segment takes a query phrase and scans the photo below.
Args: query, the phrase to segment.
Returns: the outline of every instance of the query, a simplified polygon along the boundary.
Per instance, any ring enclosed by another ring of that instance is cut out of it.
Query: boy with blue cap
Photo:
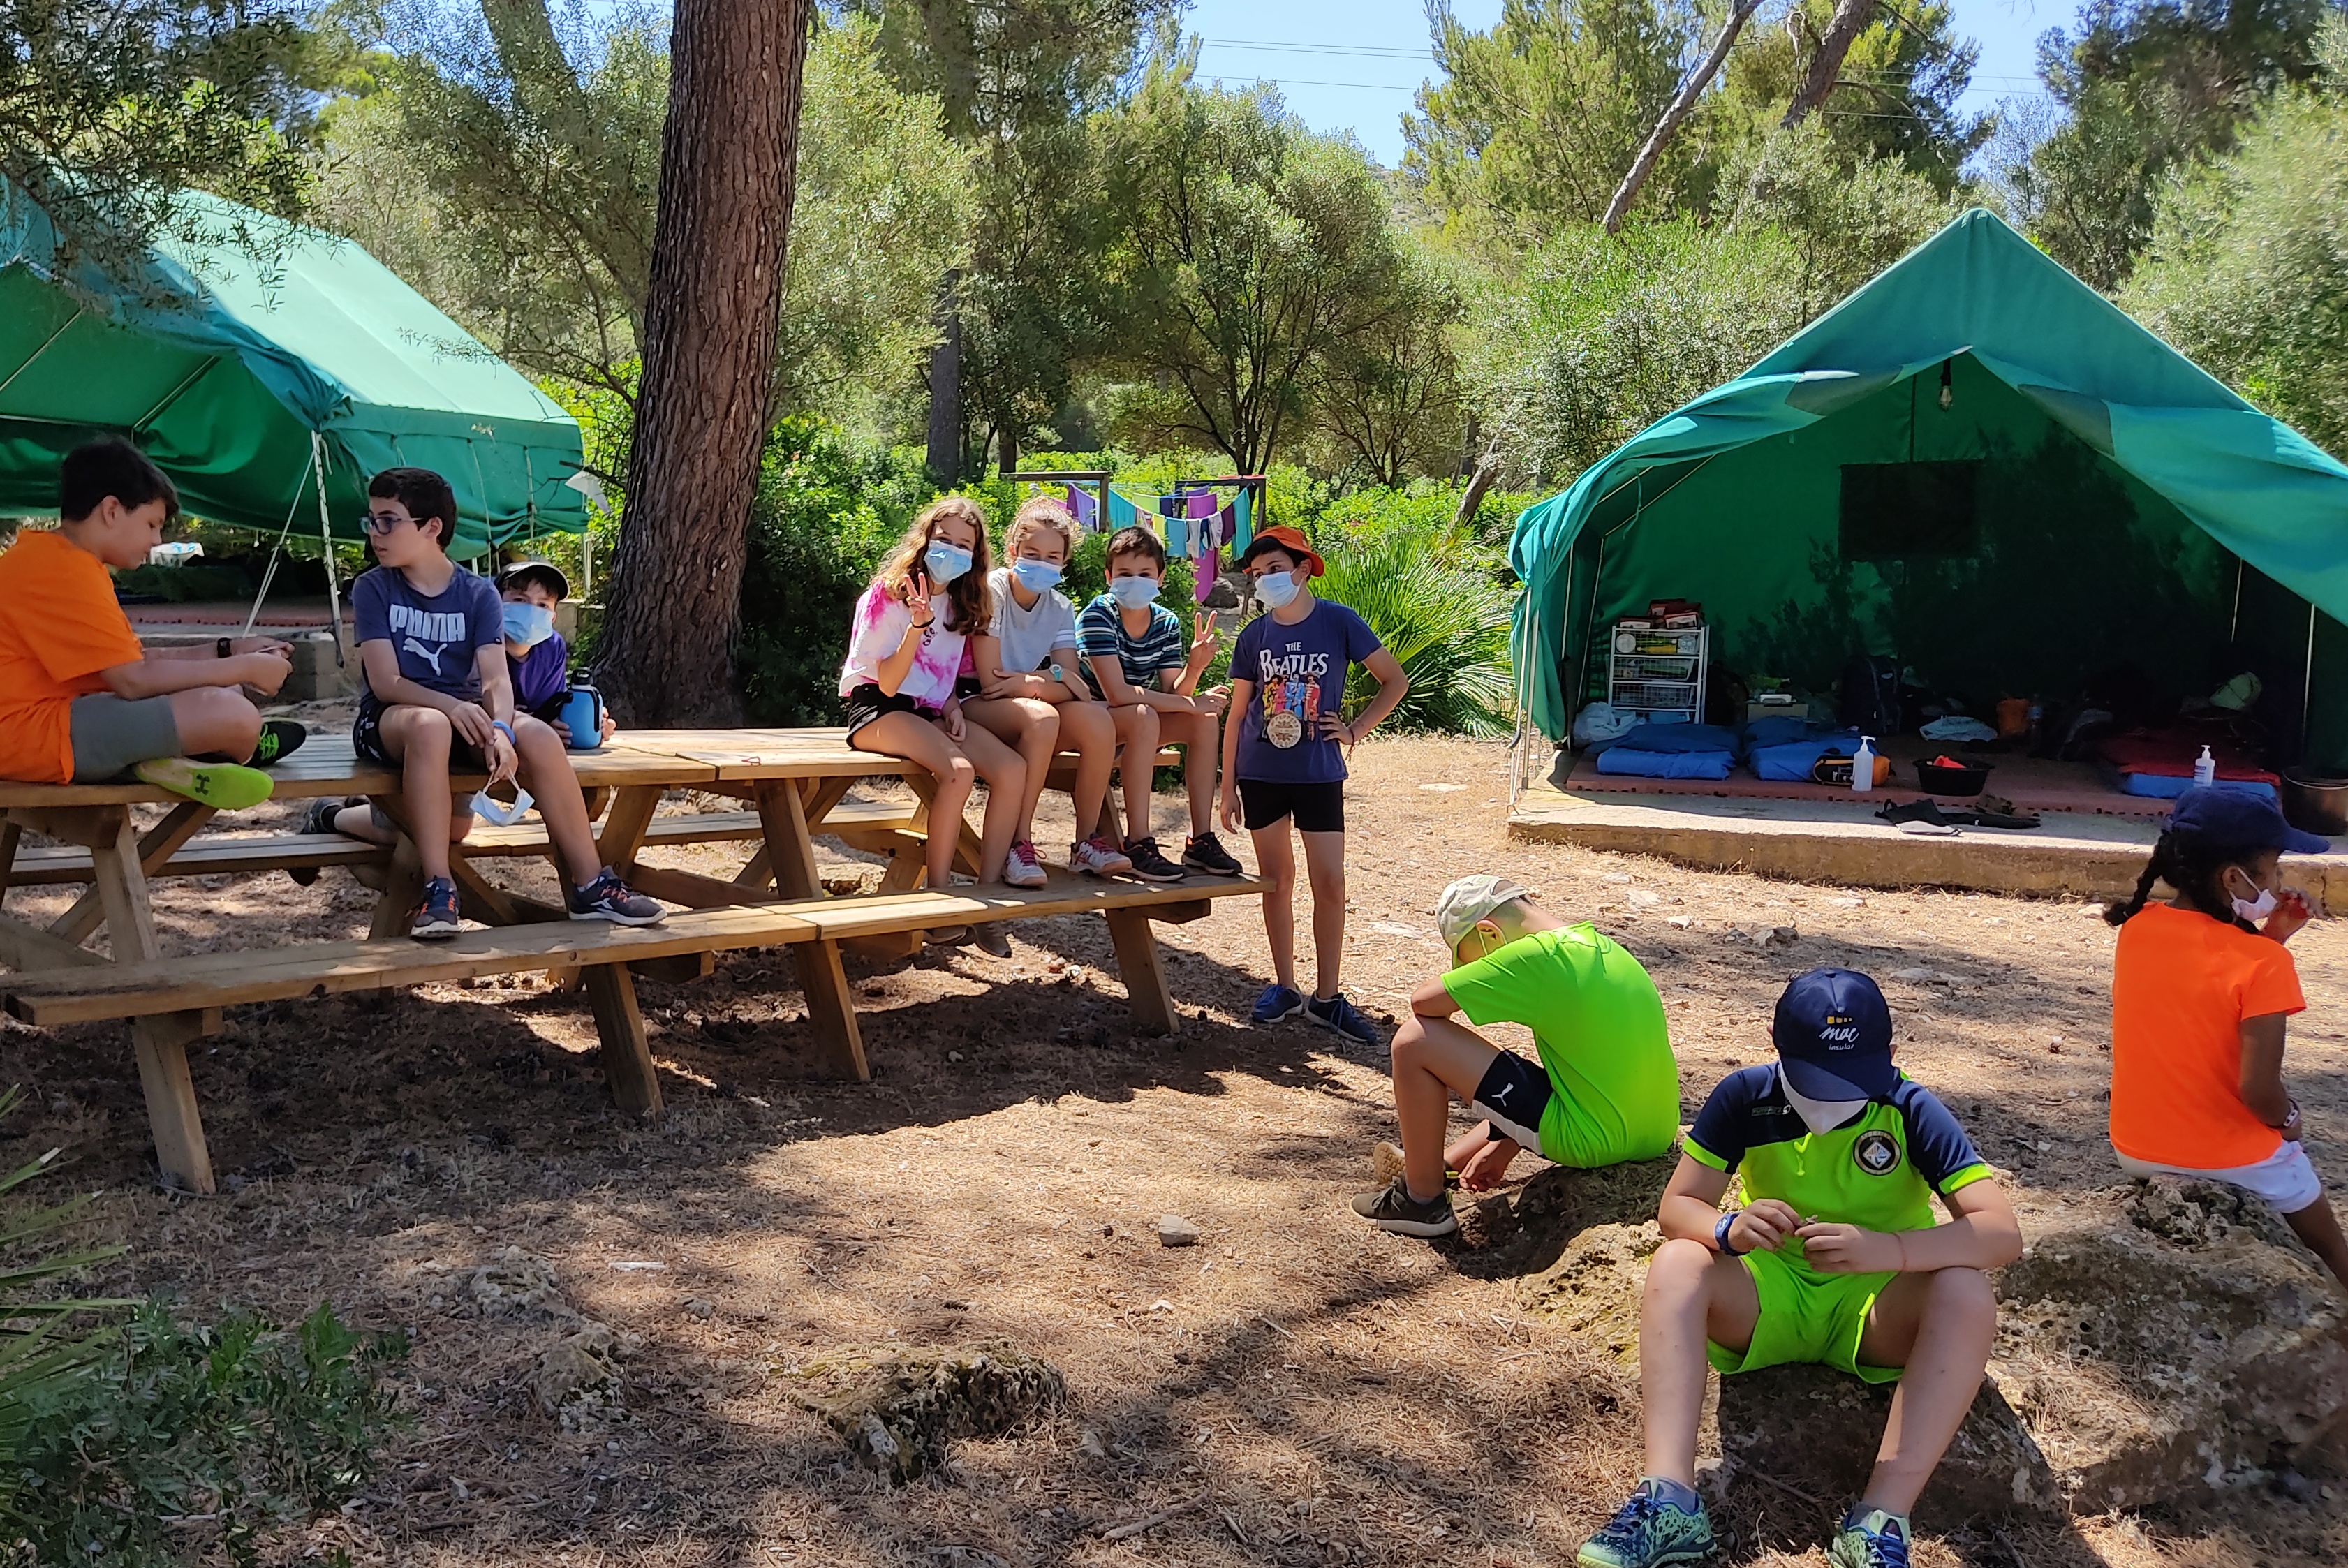
[[[1891,1016],[1879,987],[1862,973],[1821,967],[1791,981],[1776,1005],[1772,1031],[1778,1061],[1737,1070],[1714,1090],[1694,1125],[1658,1212],[1665,1241],[1652,1260],[1642,1303],[1641,1363],[1647,1474],[1614,1519],[1580,1551],[1585,1568],[1635,1568],[1702,1560],[1715,1546],[1693,1474],[1707,1362],[1726,1375],[1787,1363],[1822,1362],[1872,1382],[1900,1382],[1863,1499],[1842,1520],[1828,1553],[1838,1568],[1906,1568],[1910,1533],[1907,1515],[1975,1398],[1995,1333],[1996,1303],[1985,1273],[2018,1257],[2022,1242],[2011,1206],[1966,1135],[1941,1103],[1894,1067]],[[1733,1174],[1741,1183],[1743,1206],[1720,1210]],[[1931,1203],[1936,1195],[1952,1218],[1936,1224]]]
[[[2286,1022],[2306,1005],[2286,943],[2312,916],[2305,899],[2279,883],[2280,854],[2324,852],[2328,841],[2289,826],[2271,799],[2223,787],[2200,787],[2181,795],[2131,898],[2106,908],[2106,920],[2121,928],[2115,957],[2110,1138],[2120,1164],[2133,1175],[2169,1174],[2222,1181],[2252,1192],[2269,1205],[2347,1284],[2348,1242],[2303,1148],[2301,1112],[2281,1078]],[[2168,903],[2147,902],[2155,884],[2165,882],[2174,892]]]

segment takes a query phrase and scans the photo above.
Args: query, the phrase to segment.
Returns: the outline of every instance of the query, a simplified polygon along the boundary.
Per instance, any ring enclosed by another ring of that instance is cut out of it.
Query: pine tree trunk
[[[937,321],[941,335],[931,354],[927,381],[931,396],[927,433],[926,466],[932,482],[950,487],[960,480],[963,465],[963,422],[961,400],[960,365],[961,337],[957,299],[961,273],[950,270],[940,290]]]
[[[1838,83],[1839,72],[1850,46],[1873,18],[1879,0],[1838,0],[1826,31],[1781,123],[1789,129],[1823,102]]]
[[[1633,201],[1679,128],[1718,72],[1745,25],[1758,7],[1759,0],[1737,0],[1707,56],[1681,88],[1640,150],[1612,199],[1602,222],[1606,233],[1617,233]]]
[[[810,0],[676,0],[671,40],[671,93],[665,125],[639,407],[628,471],[626,509],[598,657],[599,684],[619,720],[634,727],[737,722],[742,712],[733,671],[750,511],[768,423]]]

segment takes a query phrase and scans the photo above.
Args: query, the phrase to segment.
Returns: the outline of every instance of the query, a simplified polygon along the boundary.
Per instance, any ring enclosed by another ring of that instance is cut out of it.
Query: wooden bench
[[[404,937],[359,939],[0,975],[0,995],[11,1016],[43,1027],[99,1020],[199,1016],[216,1021],[226,1006],[553,968],[582,968],[597,1024],[605,1073],[620,1107],[640,1114],[658,1114],[663,1101],[629,965],[683,955],[780,945],[792,949],[819,1046],[834,1073],[861,1080],[870,1077],[837,945],[843,942],[978,923],[1094,913],[1106,917],[1138,1033],[1167,1034],[1179,1026],[1149,922],[1181,923],[1203,917],[1217,897],[1262,894],[1270,885],[1257,878],[1198,878],[1159,886],[1059,879],[1047,888],[927,891],[732,904],[672,914],[659,926],[630,928],[593,923],[546,922],[467,932],[443,943],[423,944]]]

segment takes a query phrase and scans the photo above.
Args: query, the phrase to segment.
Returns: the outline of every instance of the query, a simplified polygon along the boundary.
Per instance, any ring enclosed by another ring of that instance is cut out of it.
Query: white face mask
[[[1807,1099],[1793,1089],[1785,1072],[1778,1072],[1778,1086],[1811,1133],[1815,1135],[1824,1134],[1842,1125],[1860,1111],[1869,1102],[1864,1099],[1846,1101],[1821,1101]]]
[[[2256,900],[2246,900],[2237,897],[2231,899],[2231,907],[2237,915],[2243,919],[2254,922],[2262,920],[2273,913],[2278,906],[2277,895],[2271,890],[2261,890]]]

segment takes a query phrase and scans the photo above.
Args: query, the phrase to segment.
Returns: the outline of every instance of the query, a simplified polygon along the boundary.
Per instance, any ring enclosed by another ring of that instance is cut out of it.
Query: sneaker
[[[1214,875],[1234,877],[1245,875],[1245,868],[1225,851],[1215,834],[1211,831],[1188,838],[1181,862],[1187,867]]]
[[[250,764],[256,768],[266,768],[280,762],[300,748],[306,738],[307,728],[298,722],[271,718],[263,722]]]
[[[1849,1515],[1828,1549],[1828,1560],[1838,1568],[1910,1568],[1910,1525],[1906,1518],[1874,1508],[1854,1521]]]
[[[1071,868],[1081,873],[1097,877],[1107,877],[1128,874],[1133,871],[1133,862],[1106,833],[1097,833],[1092,837],[1071,846],[1069,863]]]
[[[335,820],[346,803],[343,800],[329,797],[313,800],[305,808],[299,820],[298,832],[307,835],[324,835],[336,833]],[[313,865],[287,867],[287,876],[297,885],[305,887],[314,884],[319,879],[322,868]]]
[[[1129,859],[1131,874],[1149,882],[1165,883],[1181,881],[1186,874],[1184,868],[1168,861],[1160,854],[1154,838],[1130,839],[1125,851]]]
[[[631,890],[608,865],[587,886],[567,890],[568,917],[574,921],[600,920],[623,925],[642,926],[658,923],[666,916],[664,907],[654,900]]]
[[[1261,1025],[1269,1025],[1294,1016],[1304,1010],[1305,999],[1302,994],[1275,982],[1262,992],[1254,1004],[1251,1014],[1252,1022]]]
[[[1455,1233],[1458,1223],[1447,1192],[1424,1204],[1410,1196],[1403,1178],[1397,1177],[1378,1191],[1354,1198],[1350,1204],[1351,1211],[1376,1228],[1395,1233],[1430,1239]]]
[[[1662,1494],[1659,1485],[1650,1479],[1642,1482],[1608,1524],[1582,1545],[1575,1561],[1583,1568],[1653,1568],[1656,1565],[1692,1563],[1712,1556],[1715,1545],[1706,1512],[1699,1501],[1693,1513]]]
[[[1341,993],[1324,1001],[1313,996],[1306,998],[1302,1011],[1308,1020],[1331,1029],[1344,1037],[1366,1046],[1375,1046],[1383,1042],[1377,1027]]]
[[[420,940],[442,940],[456,935],[462,928],[456,883],[450,878],[431,878],[426,882],[421,901],[411,918],[411,937]]]
[[[1373,1145],[1371,1155],[1374,1179],[1381,1183],[1390,1182],[1404,1175],[1406,1165],[1406,1153],[1399,1145],[1389,1140],[1379,1140]],[[1456,1191],[1459,1186],[1459,1175],[1457,1171],[1447,1169],[1445,1172],[1446,1192]]]
[[[1002,881],[1007,885],[1017,888],[1033,889],[1045,886],[1047,879],[1032,841],[1020,839],[1010,847],[1002,872]]]
[[[242,810],[267,801],[274,789],[269,776],[252,768],[234,764],[199,762],[183,757],[140,761],[132,771],[142,781],[218,810]]]

